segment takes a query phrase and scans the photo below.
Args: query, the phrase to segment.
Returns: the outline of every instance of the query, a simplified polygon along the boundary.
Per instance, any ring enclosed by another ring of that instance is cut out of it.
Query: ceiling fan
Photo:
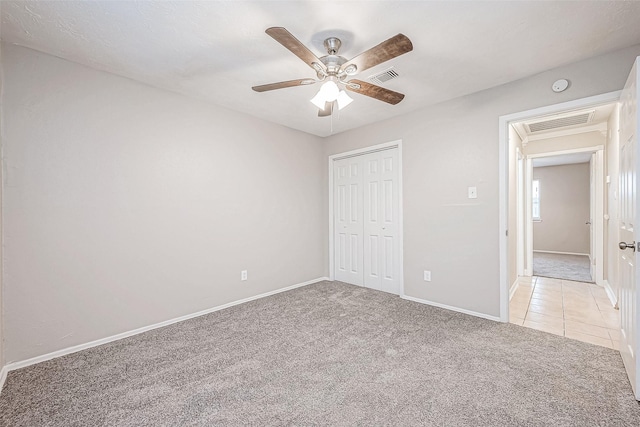
[[[402,34],[394,36],[350,60],[338,55],[341,44],[341,40],[336,37],[329,37],[323,42],[328,54],[319,58],[283,27],[270,27],[265,32],[316,71],[317,80],[312,78],[292,80],[251,87],[254,91],[261,92],[297,86],[311,85],[320,82],[324,82],[318,94],[310,101],[319,108],[318,117],[330,116],[336,107],[341,109],[353,100],[339,86],[343,86],[346,90],[374,98],[394,105],[402,101],[405,95],[364,81],[354,79],[346,80],[363,71],[413,50],[413,46],[409,38]]]

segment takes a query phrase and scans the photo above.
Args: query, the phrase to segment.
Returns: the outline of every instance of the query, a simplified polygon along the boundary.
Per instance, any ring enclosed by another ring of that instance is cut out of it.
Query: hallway
[[[590,272],[590,261],[588,255],[579,255],[537,252],[533,252],[533,275],[548,278],[554,278],[572,281],[593,283],[593,279]]]
[[[510,322],[518,325],[617,350],[619,345],[620,333],[620,324],[619,311],[613,308],[603,288],[594,284],[533,276],[534,277],[521,277],[518,288],[510,301]]]

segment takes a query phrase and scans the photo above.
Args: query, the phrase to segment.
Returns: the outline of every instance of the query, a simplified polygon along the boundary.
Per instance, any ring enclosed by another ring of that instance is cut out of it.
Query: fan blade
[[[257,86],[252,87],[253,90],[257,92],[263,92],[278,89],[290,87],[306,85],[310,85],[316,83],[316,81],[312,79],[296,79],[298,80],[293,80],[274,83]]]
[[[351,64],[357,67],[355,74],[375,66],[413,50],[413,46],[409,38],[402,34],[399,34],[364,52],[342,65],[341,69],[346,70]]]
[[[345,83],[345,87],[347,90],[361,94],[395,105],[402,101],[405,95],[385,88],[362,81],[353,79]]]
[[[324,73],[326,76],[326,66],[304,45],[283,27],[270,27],[265,32],[273,38],[312,68],[318,72]]]
[[[331,115],[335,106],[335,101],[333,102],[326,102],[325,104],[325,108],[323,109],[319,109],[318,113],[318,117],[326,117]]]

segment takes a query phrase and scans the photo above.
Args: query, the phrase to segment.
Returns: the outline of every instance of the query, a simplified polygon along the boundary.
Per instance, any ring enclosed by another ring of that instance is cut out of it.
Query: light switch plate
[[[424,281],[431,281],[431,271],[426,271],[425,269],[424,274]]]
[[[469,199],[473,199],[477,198],[477,187],[468,187],[468,197]]]

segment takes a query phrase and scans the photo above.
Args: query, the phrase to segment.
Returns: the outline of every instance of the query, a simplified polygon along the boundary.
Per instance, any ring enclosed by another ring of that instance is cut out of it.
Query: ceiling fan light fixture
[[[354,100],[350,97],[348,95],[343,89],[339,93],[338,98],[337,96],[338,109],[341,110],[352,102]]]
[[[325,101],[323,95],[320,90],[310,101],[319,109],[324,109],[325,105]]]
[[[330,80],[323,84],[320,91],[323,93],[327,102],[331,102],[336,100],[339,94],[339,89],[337,85],[334,81]]]
[[[334,81],[330,80],[323,84],[321,88],[314,98],[310,101],[320,109],[324,108],[326,103],[335,101],[339,97],[340,91],[337,85]]]

